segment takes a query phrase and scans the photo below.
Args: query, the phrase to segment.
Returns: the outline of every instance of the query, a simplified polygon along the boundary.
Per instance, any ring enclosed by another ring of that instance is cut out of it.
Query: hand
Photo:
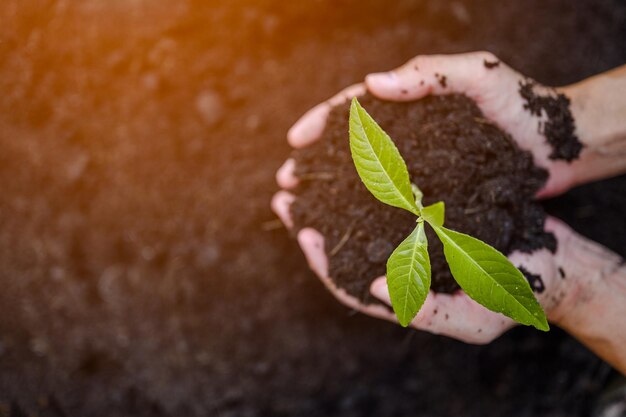
[[[524,77],[502,63],[492,54],[481,52],[468,54],[417,57],[398,69],[389,73],[371,74],[366,77],[365,83],[352,86],[306,113],[288,132],[288,141],[295,148],[305,147],[319,138],[331,108],[368,91],[383,99],[401,101],[416,100],[430,94],[463,93],[475,100],[485,115],[511,134],[521,148],[531,151],[537,164],[549,170],[550,177],[546,185],[539,193],[543,196],[555,195],[567,189],[571,183],[564,166],[547,158],[550,150],[538,128],[539,119],[523,108],[524,102],[518,91],[520,82]],[[452,295],[435,293],[431,291],[419,313],[411,325],[416,328],[453,337],[471,343],[487,343],[514,325],[513,321],[500,314],[492,312],[471,300],[463,291]],[[509,257],[516,266],[523,266],[527,271],[541,276],[544,291],[538,297],[550,319],[554,321],[560,316],[561,305],[568,293],[564,288],[565,283],[558,279],[559,269],[566,265],[561,242],[569,240],[573,233],[568,227],[554,219],[548,219],[545,229],[556,234],[560,250],[553,254],[546,250],[537,251],[531,255],[515,253]],[[315,230],[309,228],[299,231],[298,240],[311,267],[338,299],[354,309],[379,318],[396,321],[394,314],[379,305],[364,305],[341,289],[337,289],[328,275],[328,261],[324,249],[324,238]],[[277,182],[284,190],[276,194],[272,202],[273,208],[288,228],[293,226],[288,209],[295,197],[286,190],[295,187],[298,181],[294,174],[295,161],[289,159],[277,172]],[[381,277],[372,283],[371,292],[376,297],[389,305],[389,299],[385,278]],[[536,85],[535,91],[546,88]],[[491,68],[485,64],[496,65]]]

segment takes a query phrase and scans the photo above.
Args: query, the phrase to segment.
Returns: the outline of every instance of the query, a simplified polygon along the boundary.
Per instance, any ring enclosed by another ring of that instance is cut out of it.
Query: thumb
[[[467,95],[477,101],[479,92],[477,87],[483,77],[492,72],[487,68],[487,64],[500,66],[499,59],[489,52],[474,52],[469,53],[450,55],[434,55],[418,56],[395,70],[388,72],[369,74],[365,80],[368,90],[381,99],[397,101],[409,101],[419,99],[429,94],[436,95],[458,93]]]

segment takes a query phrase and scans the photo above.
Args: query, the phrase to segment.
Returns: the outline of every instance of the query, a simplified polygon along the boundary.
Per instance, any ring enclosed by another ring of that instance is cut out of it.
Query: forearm
[[[559,89],[571,99],[571,109],[576,125],[576,132],[584,146],[579,159],[575,161],[568,167],[572,180],[572,186],[595,180],[615,176],[626,172],[626,65],[587,79],[581,82]]]
[[[570,259],[570,265],[565,266],[568,273],[563,280],[568,281],[559,313],[554,321],[594,352],[621,372],[626,375],[626,266],[623,259],[598,244],[573,234],[569,242],[558,243],[567,245],[565,259]]]

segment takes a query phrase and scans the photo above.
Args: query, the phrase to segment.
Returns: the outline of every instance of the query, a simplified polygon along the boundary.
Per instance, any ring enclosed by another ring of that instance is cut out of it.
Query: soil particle
[[[543,231],[545,215],[542,209],[532,198],[547,178],[547,173],[533,164],[531,155],[519,149],[508,135],[485,119],[473,101],[459,94],[426,98],[412,103],[392,103],[365,96],[360,101],[364,107],[391,136],[405,159],[412,181],[423,190],[425,205],[444,200],[446,204],[446,224],[451,228],[474,236],[507,253],[517,250],[528,252],[544,247],[554,251],[556,244],[554,236]],[[330,274],[338,285],[364,301],[371,301],[368,290],[371,280],[385,274],[385,259],[412,229],[415,219],[410,213],[382,204],[370,194],[359,179],[351,159],[347,134],[348,104],[331,112],[321,140],[312,146],[295,152],[297,177],[305,177],[312,172],[336,171],[338,175],[331,181],[302,181],[295,192],[299,196],[291,208],[296,230],[309,225],[325,235],[327,251],[336,246],[348,224],[352,224],[356,233],[329,262]],[[444,258],[441,244],[432,231],[427,229],[433,277],[431,286],[435,291],[451,293],[459,288],[450,273]],[[327,198],[333,191],[334,198]]]
[[[446,76],[441,74],[435,73],[435,77],[437,78],[438,82],[442,88],[446,88],[447,86],[447,78]]]
[[[485,59],[483,62],[485,67],[488,69],[492,69],[497,67],[500,65],[500,61],[499,60],[493,61],[489,61]]]
[[[555,91],[551,94],[542,95],[534,92],[535,81],[527,79],[519,83],[519,93],[525,101],[524,108],[530,111],[532,115],[539,117],[545,116],[546,120],[539,124],[539,131],[545,136],[548,143],[552,147],[552,151],[548,158],[555,160],[564,160],[569,162],[578,158],[583,146],[575,132],[575,123],[570,110],[570,99],[563,94]]]
[[[532,288],[533,292],[540,294],[545,291],[545,285],[540,275],[532,273],[522,266],[519,266],[518,268],[526,278]]]

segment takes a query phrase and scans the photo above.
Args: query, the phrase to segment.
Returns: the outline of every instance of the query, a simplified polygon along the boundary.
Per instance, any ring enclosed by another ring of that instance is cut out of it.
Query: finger
[[[324,246],[324,238],[317,230],[310,228],[304,228],[298,233],[297,240],[303,251],[310,267],[321,279],[333,285],[328,277],[328,259],[325,253]]]
[[[599,244],[579,235],[565,223],[559,219],[552,216],[546,216],[544,230],[554,234],[558,243],[556,252],[554,256],[557,264],[570,264],[573,257],[576,256],[574,250],[583,247],[587,253],[597,255],[597,258],[602,258],[601,261],[605,262],[610,258],[616,263],[620,262],[622,258],[618,255],[609,251],[604,247]]]
[[[535,295],[542,306],[549,320],[553,321],[557,310],[567,292],[566,286],[562,278],[567,275],[570,263],[563,248],[570,246],[568,242],[575,233],[564,223],[553,217],[547,216],[544,226],[544,230],[554,234],[557,241],[557,250],[555,254],[546,248],[527,253],[516,251],[508,256],[509,260],[524,273]]]
[[[554,234],[557,240],[557,249],[552,262],[555,269],[553,281],[557,283],[552,294],[558,302],[556,307],[551,311],[551,320],[556,323],[560,323],[578,304],[588,302],[589,297],[593,297],[592,292],[598,281],[622,266],[624,262],[623,258],[605,247],[578,234],[566,224],[558,219],[548,216],[545,222],[545,230]],[[581,291],[587,293],[588,297],[579,295]],[[577,259],[576,263],[571,261]]]
[[[492,63],[500,61],[490,52],[474,52],[469,53],[450,55],[432,55],[418,56],[397,69],[389,72],[370,74],[366,77],[365,82],[369,91],[380,98],[395,101],[405,101],[416,100],[430,94],[444,94],[459,93],[467,95],[477,101],[480,97],[480,90],[481,80],[486,76],[496,76],[501,72],[510,70],[507,66],[498,64],[497,71],[487,68],[485,62]]]
[[[297,239],[304,253],[310,267],[322,281],[324,284],[339,301],[345,305],[355,310],[378,318],[392,321],[396,321],[394,315],[381,305],[363,305],[356,297],[349,295],[343,288],[338,288],[328,275],[328,259],[324,247],[324,238],[317,230],[310,228],[304,228],[298,234]]]
[[[418,313],[412,322],[412,327],[421,328],[415,325],[418,323],[427,323],[432,311],[436,316],[436,307],[434,304],[435,292],[430,291]],[[392,307],[392,304],[385,276],[376,279],[370,286],[370,291],[376,298]]]
[[[608,264],[610,268],[623,262],[622,257],[604,247],[596,242],[590,240],[578,234],[565,223],[558,219],[551,216],[547,216],[544,226],[545,230],[554,234],[558,243],[556,252],[554,255],[555,261],[555,265],[563,265],[568,268],[572,264],[571,260],[582,252],[590,256],[584,260],[587,267],[593,264],[599,270],[605,268]]]
[[[329,113],[331,109],[330,105],[326,102],[323,102],[314,107],[304,114],[290,129],[287,134],[288,143],[295,148],[300,148],[308,146],[320,137],[322,133]]]
[[[328,100],[317,105],[306,113],[292,126],[287,135],[287,139],[290,145],[295,148],[301,148],[309,145],[318,139],[321,135],[324,129],[327,118],[332,108],[345,102],[356,96],[362,96],[366,91],[365,84],[359,83],[346,88],[339,93]]]
[[[574,237],[575,233],[567,224],[555,217],[551,216],[547,216],[544,225],[544,230],[554,234],[558,242],[564,244],[573,237]]]
[[[291,189],[297,186],[299,181],[295,174],[296,161],[292,158],[288,158],[285,162],[278,170],[276,174],[276,181],[279,186],[284,189]]]
[[[411,325],[415,328],[461,340],[467,343],[480,344],[488,343],[515,324],[512,320],[500,314],[491,311],[470,299],[466,294],[460,291],[452,295],[437,293],[431,291]],[[390,299],[386,283],[384,279],[372,283],[371,291],[374,296],[390,305]]]
[[[362,307],[360,311],[366,314],[398,324],[398,320],[395,314],[388,308],[378,304],[369,304]],[[381,279],[385,281],[385,288],[386,286],[386,276],[381,276],[383,277],[378,277],[375,281]],[[390,306],[392,304],[384,302]]]
[[[584,238],[579,235],[563,222],[551,216],[547,216],[544,227],[545,231],[554,234],[557,244],[555,254],[545,248],[529,253],[515,252],[508,257],[515,266],[524,268],[532,288],[541,287],[542,291],[535,291],[535,295],[542,306],[550,322],[558,323],[568,314],[574,300],[581,286],[581,280],[593,279],[593,274],[580,273],[580,266],[584,265],[587,271],[596,271],[601,274],[606,265],[615,265],[621,263],[621,258],[600,245]],[[581,253],[589,254],[589,258],[581,259]],[[571,261],[575,257],[577,261],[575,270]],[[599,260],[597,264],[595,260]]]
[[[548,179],[542,188],[536,193],[536,198],[541,199],[555,197],[569,190],[574,185],[574,175],[569,163],[562,161],[551,161],[548,165],[549,175]]]
[[[291,217],[290,208],[291,204],[295,201],[295,196],[287,191],[281,190],[274,195],[271,202],[271,207],[274,212],[281,220],[287,228],[293,228],[293,221]]]
[[[467,343],[478,344],[487,344],[515,325],[513,320],[501,314],[492,311],[474,301],[465,292],[459,291],[453,294],[435,294],[434,304],[437,308],[438,314],[425,325],[418,323],[416,327],[426,330],[458,339]]]

